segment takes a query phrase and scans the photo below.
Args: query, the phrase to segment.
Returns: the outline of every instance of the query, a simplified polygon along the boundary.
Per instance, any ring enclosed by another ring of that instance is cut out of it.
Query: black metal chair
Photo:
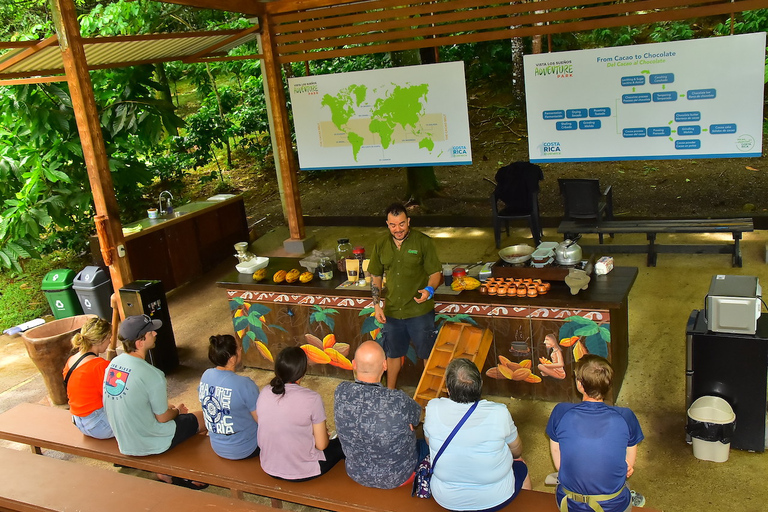
[[[538,182],[544,178],[540,166],[526,162],[515,162],[498,170],[495,177],[496,181],[484,178],[495,185],[494,191],[490,194],[495,242],[497,249],[501,247],[501,223],[504,222],[507,236],[509,236],[509,220],[527,220],[529,224],[534,241],[537,246],[541,243],[542,233],[540,218],[538,197],[539,189]],[[499,208],[499,201],[503,202],[503,207]]]
[[[610,185],[601,193],[599,179],[558,179],[559,189],[564,201],[564,219],[569,220],[579,220],[594,219],[598,224],[603,220],[613,220],[612,188]],[[603,244],[603,235],[599,233],[599,243]],[[614,238],[612,232],[609,237]]]

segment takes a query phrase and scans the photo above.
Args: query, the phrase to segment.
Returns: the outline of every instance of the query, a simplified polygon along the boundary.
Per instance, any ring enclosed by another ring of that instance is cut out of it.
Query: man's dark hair
[[[279,395],[284,395],[285,391],[285,385],[289,383],[294,383],[299,380],[305,375],[308,363],[306,353],[299,347],[294,346],[284,348],[278,355],[275,361],[274,366],[275,376],[270,383],[273,393]]]
[[[226,335],[214,335],[209,338],[209,347],[208,356],[210,361],[217,366],[226,366],[230,358],[237,354],[237,343],[235,339],[232,335],[224,334]]]
[[[398,202],[399,203],[393,203],[386,208],[385,214],[385,218],[388,218],[390,214],[395,217],[404,214],[409,217],[408,213],[404,205]]]
[[[451,361],[446,370],[446,384],[449,394],[450,399],[459,403],[473,403],[481,399],[482,387],[482,377],[476,365],[468,359],[464,358],[458,358]]]

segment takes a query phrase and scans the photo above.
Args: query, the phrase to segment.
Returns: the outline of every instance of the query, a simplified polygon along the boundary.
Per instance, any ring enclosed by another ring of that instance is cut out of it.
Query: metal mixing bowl
[[[535,248],[526,244],[518,244],[501,249],[498,254],[506,263],[515,264],[523,263],[529,260]]]

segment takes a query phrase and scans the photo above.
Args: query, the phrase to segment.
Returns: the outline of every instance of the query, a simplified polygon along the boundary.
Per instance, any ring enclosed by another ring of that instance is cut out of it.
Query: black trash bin
[[[110,299],[113,292],[111,280],[108,274],[104,270],[97,266],[86,266],[75,278],[72,286],[76,293],[81,306],[85,314],[93,314],[108,321],[112,320],[112,310]]]
[[[179,360],[165,292],[161,281],[151,280],[139,280],[131,283],[120,289],[120,297],[125,315],[130,316],[146,314],[152,318],[161,320],[163,324],[157,333],[155,348],[151,349],[147,357],[149,363],[166,373],[172,370],[178,366]]]

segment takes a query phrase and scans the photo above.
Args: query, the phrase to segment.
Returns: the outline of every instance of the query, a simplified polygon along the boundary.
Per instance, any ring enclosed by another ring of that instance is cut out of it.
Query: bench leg
[[[283,508],[283,504],[282,500],[276,499],[273,498],[272,500],[271,498],[272,508],[281,509]]]
[[[735,267],[742,267],[742,256],[740,246],[741,232],[734,232],[733,235],[734,240],[733,253],[733,260],[732,265]]]
[[[42,455],[42,451],[40,447],[34,446],[30,446],[30,448],[33,454],[40,455]]]
[[[244,498],[244,494],[242,490],[231,488],[230,490],[232,497],[239,500],[243,500]]]
[[[647,233],[648,247],[647,266],[652,267],[656,266],[657,255],[656,250],[655,243],[656,233]]]

